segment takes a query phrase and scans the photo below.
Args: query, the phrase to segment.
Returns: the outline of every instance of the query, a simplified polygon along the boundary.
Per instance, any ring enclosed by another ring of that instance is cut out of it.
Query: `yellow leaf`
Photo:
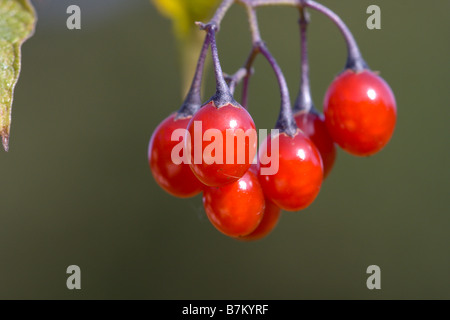
[[[203,21],[209,18],[213,10],[217,5],[219,1],[217,0],[152,0],[152,1],[160,12],[162,14],[172,20],[177,37],[182,38],[187,38],[195,27],[194,21]]]
[[[197,30],[199,30],[195,23],[197,21],[208,22],[214,12],[214,9],[218,6],[219,0],[151,0],[161,14],[171,19],[173,24],[174,30],[178,44],[179,56],[182,72],[182,95],[185,95],[190,85],[195,71],[196,63],[204,37],[204,33]]]

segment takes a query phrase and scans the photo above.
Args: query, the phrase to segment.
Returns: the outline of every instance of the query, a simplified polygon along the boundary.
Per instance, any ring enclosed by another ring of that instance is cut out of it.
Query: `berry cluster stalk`
[[[350,68],[356,71],[360,71],[368,68],[368,67],[362,56],[355,40],[351,32],[339,16],[327,7],[312,0],[223,0],[210,22],[212,24],[216,25],[219,30],[220,24],[226,13],[233,3],[239,3],[245,6],[247,9],[252,36],[254,41],[259,41],[259,30],[257,24],[251,16],[252,9],[263,6],[292,6],[301,8],[304,7],[308,7],[321,13],[328,17],[338,28],[342,34],[346,42],[348,51],[348,57],[346,65],[346,68]]]
[[[232,95],[238,83],[243,80],[241,103],[246,109],[248,102],[248,88],[253,62],[260,52],[268,61],[275,73],[280,87],[281,103],[280,114],[276,126],[291,136],[295,134],[297,128],[293,119],[287,85],[283,73],[261,38],[256,15],[256,8],[261,6],[278,5],[284,5],[298,7],[301,14],[300,25],[301,33],[302,55],[301,65],[302,69],[302,76],[300,92],[296,102],[296,109],[311,110],[313,106],[310,92],[308,59],[306,38],[307,20],[304,9],[311,8],[323,14],[335,23],[343,35],[347,45],[348,53],[346,67],[356,71],[360,71],[368,68],[362,57],[353,35],[343,21],[332,10],[312,0],[223,0],[216,11],[212,19],[206,24],[198,23],[202,29],[206,29],[210,44],[216,78],[216,93],[211,100],[215,102],[217,107],[234,101]],[[236,73],[228,78],[229,82],[228,86],[223,75],[216,47],[215,34],[220,28],[221,22],[228,10],[235,3],[239,3],[246,7],[252,38],[252,48],[244,67],[240,68]]]

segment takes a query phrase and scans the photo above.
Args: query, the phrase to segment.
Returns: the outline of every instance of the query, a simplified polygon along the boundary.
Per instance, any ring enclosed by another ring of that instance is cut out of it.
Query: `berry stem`
[[[247,71],[247,75],[244,78],[242,90],[241,101],[243,107],[247,109],[248,105],[248,92],[250,77],[252,74],[251,69],[254,61],[256,57],[260,52],[258,44],[263,42],[261,38],[255,9],[249,5],[245,4],[247,10],[247,14],[251,32],[252,40],[252,49],[249,55],[245,64],[245,67]]]
[[[260,34],[255,8],[253,5],[252,1],[240,1],[246,6],[252,37],[253,46],[249,56],[244,67],[248,70],[247,75],[244,79],[242,99],[242,103],[245,108],[247,107],[248,91],[248,85],[250,73],[249,71],[257,55],[260,53],[265,57],[274,71],[279,85],[281,98],[281,103],[279,116],[275,126],[275,128],[279,129],[289,135],[294,136],[297,130],[297,127],[292,112],[288,87],[284,76],[278,64],[262,40]]]
[[[246,110],[248,103],[248,88],[250,77],[253,73],[252,66],[255,59],[259,52],[259,46],[258,44],[262,42],[261,38],[255,10],[250,6],[246,5],[248,19],[251,31],[252,39],[252,48],[243,68],[239,69],[238,72],[243,69],[247,72],[243,73],[243,78],[238,78],[235,83],[230,83],[230,89],[234,94],[234,86],[238,83],[243,79],[242,93],[241,98],[241,104]]]
[[[236,85],[241,82],[243,78],[247,76],[247,69],[243,67],[242,67],[236,71],[233,75],[225,75],[225,79],[228,83],[228,84],[231,94],[234,94]]]
[[[239,105],[234,99],[232,94],[225,80],[220,63],[216,42],[215,35],[217,31],[217,25],[213,23],[204,24],[200,23],[197,23],[201,29],[206,30],[207,34],[208,34],[211,47],[211,51],[216,81],[216,94],[207,102],[213,101],[216,107],[218,108],[227,104]]]
[[[252,66],[254,61],[256,57],[260,52],[259,43],[254,43],[252,47],[251,51],[243,67],[242,67],[231,77],[229,85],[230,87],[230,92],[234,93],[235,86],[241,81],[243,80],[241,100],[241,104],[246,110],[248,105],[248,89],[250,77],[253,75],[253,70]]]
[[[248,95],[249,81],[252,74],[252,66],[255,59],[259,52],[259,47],[254,45],[253,45],[250,53],[245,64],[245,68],[247,71],[247,73],[243,80],[241,102],[242,105],[246,110],[248,106]]]
[[[307,28],[309,21],[309,16],[304,7],[299,7],[300,14],[300,18],[299,22],[300,28],[300,35],[301,57],[301,81],[298,95],[294,105],[294,112],[303,110],[307,112],[314,108],[314,105],[311,96],[309,73],[308,49],[307,44]]]
[[[308,7],[318,11],[326,16],[333,21],[335,25],[339,28],[346,42],[347,46],[348,54],[345,69],[352,69],[355,71],[361,71],[368,68],[367,64],[363,59],[355,39],[350,31],[346,25],[338,15],[328,8],[314,1],[310,0],[300,0],[300,6]]]
[[[202,47],[200,53],[192,83],[190,88],[182,105],[176,115],[176,119],[188,117],[192,115],[200,108],[201,104],[201,86],[204,67],[207,53],[210,43],[210,37],[208,33],[207,33]]]
[[[220,30],[220,25],[223,18],[228,10],[233,4],[236,0],[223,0],[215,12],[214,16],[212,18],[208,24],[209,25],[213,25],[216,27],[217,31]]]
[[[222,93],[229,92],[229,89],[224,78],[218,55],[218,51],[217,49],[215,36],[215,32],[214,28],[210,28],[208,32],[210,36],[211,40],[211,50],[214,69],[216,81],[216,91]]]
[[[290,136],[294,136],[297,130],[297,126],[293,116],[287,84],[283,74],[279,66],[276,61],[267,48],[263,42],[258,44],[259,48],[259,52],[265,57],[271,66],[275,73],[279,85],[281,98],[281,103],[279,116],[275,126],[276,129],[280,129],[280,131],[284,132]]]
[[[262,42],[259,29],[255,8],[247,4],[246,3],[247,14],[251,32],[252,40],[253,44],[257,43]]]
[[[235,0],[242,3],[245,5],[248,5],[255,8],[255,7],[264,6],[286,5],[293,6],[298,6],[300,0]]]

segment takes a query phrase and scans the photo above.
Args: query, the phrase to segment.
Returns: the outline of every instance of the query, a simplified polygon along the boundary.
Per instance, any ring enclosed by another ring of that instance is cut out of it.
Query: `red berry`
[[[263,216],[265,206],[264,195],[256,175],[249,170],[242,178],[232,183],[219,187],[206,187],[203,194],[203,202],[206,213],[212,224],[220,231],[226,235],[233,237],[238,237],[247,235],[254,231],[259,224]]]
[[[342,148],[352,154],[360,156],[369,156],[381,150],[387,143],[390,139],[393,133],[396,121],[396,105],[395,98],[388,84],[380,77],[372,71],[366,70],[360,72],[356,72],[352,70],[346,70],[335,79],[327,91],[324,102],[324,109],[325,121],[331,136],[336,143]]]
[[[323,178],[323,164],[319,152],[311,140],[304,135],[301,130],[297,130],[296,134],[292,137],[285,133],[281,133],[275,136],[268,136],[261,146],[259,154],[259,160],[260,164],[259,177],[260,182],[266,196],[282,209],[289,211],[295,211],[303,209],[310,205],[319,193]],[[263,168],[270,168],[278,158],[278,172],[271,174],[264,174]],[[279,151],[278,157],[272,153],[267,156],[267,150],[271,150],[272,146],[278,139]]]
[[[250,115],[245,109],[238,105],[227,104],[218,108],[212,101],[205,105],[194,115],[189,123],[188,128],[190,135],[190,144],[186,150],[190,150],[191,158],[191,162],[190,167],[198,179],[206,185],[211,186],[219,186],[236,181],[243,176],[250,166],[257,149],[257,141],[255,125]],[[219,134],[221,141],[216,141],[216,138],[203,139],[206,131],[212,132],[213,135]],[[254,137],[251,139],[243,136],[244,132]],[[236,139],[241,133],[244,139]],[[217,148],[213,148],[213,143],[216,143]],[[185,143],[189,142],[188,138]],[[227,146],[235,146],[227,148]]]
[[[239,237],[240,240],[244,240],[249,241],[258,240],[263,238],[270,234],[277,224],[279,219],[281,210],[278,206],[276,206],[273,202],[266,198],[265,201],[265,208],[263,216],[261,221],[255,230],[249,234],[245,236]]]
[[[320,153],[323,163],[324,175],[324,179],[327,177],[333,166],[336,158],[336,149],[335,144],[329,133],[324,120],[324,116],[314,111],[309,112],[301,111],[295,115],[296,124],[303,132],[315,145]]]
[[[175,119],[176,112],[160,123],[153,133],[149,144],[148,155],[149,166],[156,181],[162,188],[172,195],[183,198],[193,196],[199,193],[204,187],[194,175],[189,167],[188,163],[175,164],[172,160],[172,150],[180,141],[171,141],[172,132],[176,129],[184,129],[187,127],[190,117]]]

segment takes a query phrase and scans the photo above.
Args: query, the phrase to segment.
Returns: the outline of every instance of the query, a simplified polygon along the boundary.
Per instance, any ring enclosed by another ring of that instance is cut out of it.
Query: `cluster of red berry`
[[[217,229],[228,236],[245,240],[259,239],[270,233],[277,223],[282,209],[288,211],[297,211],[308,207],[318,195],[323,180],[329,173],[335,161],[336,153],[335,144],[352,154],[360,156],[372,155],[384,147],[392,135],[396,120],[396,105],[394,95],[385,81],[369,69],[340,21],[331,15],[344,31],[349,47],[349,55],[345,70],[336,77],[326,92],[322,114],[315,109],[310,96],[306,43],[306,30],[307,20],[304,5],[300,7],[301,18],[300,22],[302,53],[302,84],[295,105],[291,108],[286,83],[279,67],[262,41],[254,41],[252,50],[243,72],[237,72],[234,76],[224,77],[218,57],[215,39],[217,25],[210,23],[202,26],[207,32],[191,88],[180,110],[166,118],[156,129],[151,138],[148,151],[149,164],[155,180],[165,190],[174,196],[185,198],[203,192],[203,203],[208,218]],[[250,114],[233,98],[234,86],[238,80],[244,80],[242,99],[247,103],[246,93],[252,62],[258,53],[262,54],[272,66],[280,85],[281,105],[279,117],[275,127],[279,132],[270,134],[261,144],[254,164],[257,142],[249,136],[245,136],[243,144],[234,143],[238,132],[255,131],[255,125]],[[201,104],[200,91],[204,60],[209,47],[211,48],[216,78],[216,94],[205,103]],[[267,174],[263,169],[270,169],[275,160],[278,169]],[[317,9],[324,9],[311,1],[306,1],[307,6]],[[204,138],[197,141],[196,135]],[[211,136],[211,130],[217,134]],[[234,161],[216,161],[225,159]],[[174,155],[181,157],[174,160]]]

